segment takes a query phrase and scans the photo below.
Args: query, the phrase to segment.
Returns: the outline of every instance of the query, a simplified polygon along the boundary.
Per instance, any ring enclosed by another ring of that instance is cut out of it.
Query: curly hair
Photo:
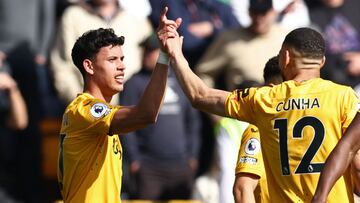
[[[286,36],[283,44],[292,47],[296,50],[301,53],[303,57],[317,59],[322,59],[325,53],[325,43],[324,39],[320,33],[310,28],[303,27],[305,28],[299,28],[292,31]]]
[[[122,36],[118,37],[114,32],[114,30],[110,28],[107,29],[101,28],[94,30],[90,30],[86,32],[80,37],[76,41],[72,49],[72,53],[71,54],[73,62],[80,71],[84,78],[85,70],[83,66],[83,62],[86,58],[91,60],[95,59],[96,55],[102,47],[110,46],[120,46],[124,44],[125,38]]]

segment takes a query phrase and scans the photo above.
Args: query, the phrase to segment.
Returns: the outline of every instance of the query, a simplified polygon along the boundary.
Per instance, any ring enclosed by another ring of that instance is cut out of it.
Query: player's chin
[[[116,92],[120,92],[123,91],[124,87],[122,83],[121,85],[119,84],[115,86],[114,89]]]

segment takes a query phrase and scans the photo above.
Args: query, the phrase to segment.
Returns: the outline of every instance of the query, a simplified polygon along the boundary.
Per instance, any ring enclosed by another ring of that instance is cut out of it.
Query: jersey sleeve
[[[90,98],[92,99],[86,99],[80,102],[74,110],[72,114],[74,126],[76,128],[78,128],[78,133],[81,134],[81,131],[87,132],[83,134],[90,135],[108,135],[111,122],[116,112],[120,107],[118,106],[113,106],[101,100]]]
[[[242,137],[241,143],[238,155],[238,158],[235,171],[236,174],[243,173],[248,173],[256,175],[260,177],[260,178],[264,176],[265,173],[264,168],[262,153],[261,151],[260,136],[259,132],[256,126],[252,125],[250,125],[244,132],[244,133]]]
[[[257,90],[256,88],[248,88],[244,89],[238,89],[233,91],[227,98],[225,104],[225,111],[228,116],[239,120],[244,121],[251,123],[253,123],[255,114],[253,110],[254,110],[254,104],[255,106],[254,100],[255,94]]]
[[[343,106],[344,104],[344,111],[342,114],[342,124],[343,122],[342,129],[343,134],[355,116],[358,111],[359,113],[359,100],[355,92],[352,88],[348,87],[348,89],[345,93],[344,100]]]

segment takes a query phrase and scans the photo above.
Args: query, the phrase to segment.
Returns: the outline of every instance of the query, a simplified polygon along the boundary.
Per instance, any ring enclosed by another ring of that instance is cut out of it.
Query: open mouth
[[[124,75],[117,75],[115,78],[116,82],[120,84],[123,84],[124,80]]]

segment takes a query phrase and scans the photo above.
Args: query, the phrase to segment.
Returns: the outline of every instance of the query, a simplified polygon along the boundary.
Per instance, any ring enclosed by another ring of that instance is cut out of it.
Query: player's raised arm
[[[169,8],[165,7],[161,14],[159,28],[157,29],[158,33],[158,39],[160,43],[161,47],[161,51],[155,68],[153,72],[150,80],[139,102],[136,106],[126,107],[120,108],[116,114],[112,122],[111,128],[111,132],[121,133],[125,133],[145,127],[147,125],[155,122],[157,118],[164,96],[166,86],[168,71],[169,61],[169,57],[166,53],[165,48],[165,43],[167,39],[175,37],[175,32],[162,32],[166,29],[165,24],[170,28],[176,29],[178,25],[175,23],[182,23],[180,22],[171,21],[166,18],[166,14]]]
[[[350,164],[357,151],[360,149],[360,113],[357,114],[345,133],[339,142],[326,160],[325,165],[322,171],[312,203],[323,203],[327,202],[327,197],[332,188],[337,180],[342,176]]]
[[[174,33],[175,37],[167,39],[166,44],[166,49],[171,59],[171,64],[174,69],[177,78],[180,84],[186,95],[194,107],[200,110],[210,113],[216,114],[221,116],[225,116],[225,101],[229,93],[221,90],[210,88],[195,74],[193,72],[190,68],[188,63],[182,52],[182,37],[179,37],[173,24],[178,24],[178,19],[172,22],[166,18],[161,18],[160,24],[167,25],[162,27],[163,29],[158,31],[158,36],[159,33],[170,32]]]

